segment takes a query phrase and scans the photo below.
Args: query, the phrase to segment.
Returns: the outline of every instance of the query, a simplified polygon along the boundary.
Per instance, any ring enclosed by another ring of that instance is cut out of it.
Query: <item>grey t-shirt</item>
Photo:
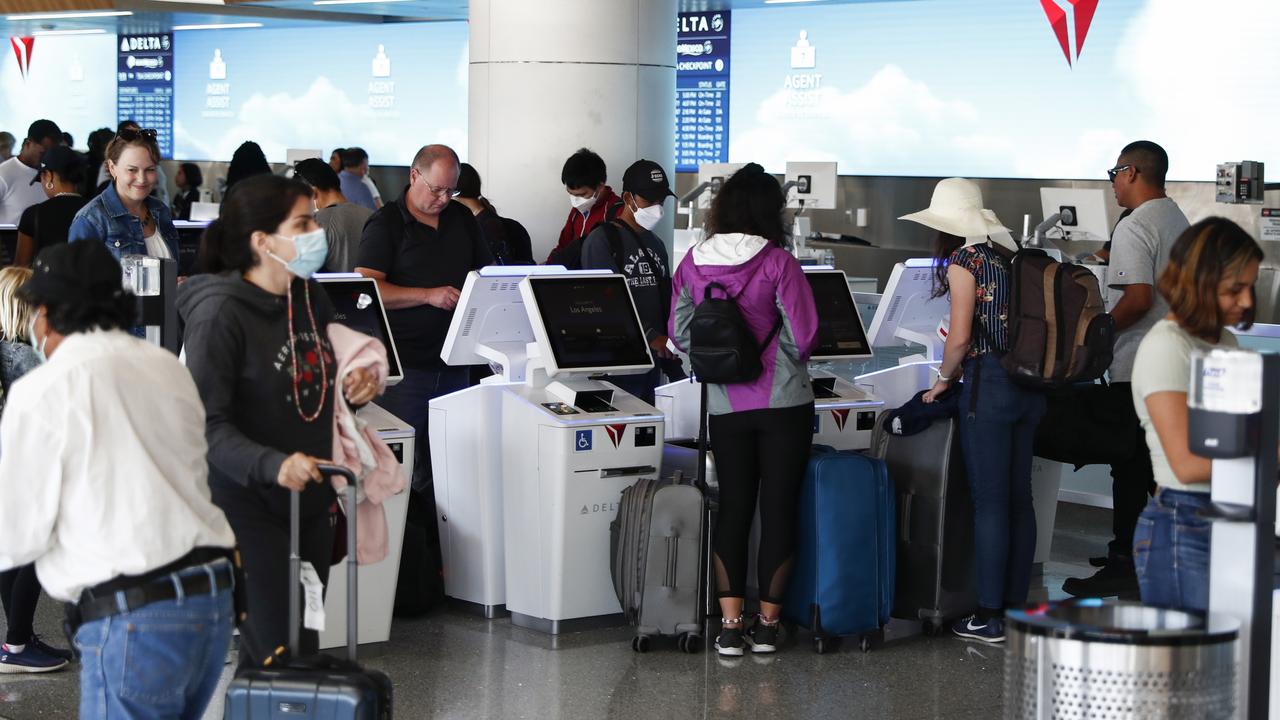
[[[1133,211],[1131,215],[1118,225],[1113,235],[1108,275],[1108,286],[1118,292],[1111,293],[1112,309],[1119,300],[1126,285],[1147,284],[1153,287],[1153,305],[1141,320],[1117,334],[1109,374],[1112,382],[1131,382],[1137,348],[1149,330],[1170,311],[1168,304],[1155,288],[1156,283],[1168,262],[1172,245],[1189,226],[1187,218],[1174,202],[1167,197],[1148,201]]]
[[[316,215],[317,221],[325,230],[329,248],[324,268],[330,272],[353,272],[356,262],[357,252],[365,223],[374,212],[364,207],[351,203],[343,203],[318,210]]]

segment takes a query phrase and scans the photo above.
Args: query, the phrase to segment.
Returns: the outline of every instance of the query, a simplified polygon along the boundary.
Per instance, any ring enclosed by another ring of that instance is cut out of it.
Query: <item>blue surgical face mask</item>
[[[295,256],[293,260],[287,262],[268,250],[268,255],[282,264],[295,276],[306,279],[310,277],[322,268],[329,250],[325,231],[322,227],[316,230],[291,237],[280,235],[274,236],[293,243],[295,250]]]
[[[33,316],[29,324],[29,343],[37,355],[41,363],[47,362],[47,357],[45,353],[45,346],[47,342],[48,336],[37,342],[35,332],[35,325],[39,315],[38,311]]]

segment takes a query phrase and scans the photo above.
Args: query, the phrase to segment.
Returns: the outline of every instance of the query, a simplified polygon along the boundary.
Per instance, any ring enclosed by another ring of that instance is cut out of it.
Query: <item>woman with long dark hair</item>
[[[179,191],[173,198],[173,213],[176,220],[190,220],[191,208],[193,203],[198,202],[200,198],[200,188],[203,183],[203,175],[199,166],[190,162],[185,162],[180,165],[175,178],[175,182]]]
[[[234,152],[229,165],[225,182],[224,193],[228,193],[238,183],[247,178],[264,174],[271,174],[271,168],[261,148],[255,141],[245,141]]]
[[[720,488],[720,510],[714,538],[715,591],[722,611],[722,628],[715,644],[719,655],[741,656],[748,643],[757,654],[776,651],[781,605],[793,560],[797,505],[811,446],[814,397],[806,362],[817,341],[817,315],[812,291],[797,260],[786,250],[787,235],[783,219],[785,199],[778,181],[753,162],[731,176],[713,201],[706,227],[707,237],[692,248],[675,272],[669,336],[681,349],[689,349],[693,312],[710,284],[717,283],[735,302],[761,349],[764,369],[755,381],[707,386],[709,432]],[[752,627],[745,628],[743,616],[750,530],[758,506],[761,523],[757,573],[761,610]]]
[[[1187,397],[1190,389],[1191,355],[1196,351],[1239,346],[1229,327],[1248,328],[1253,321],[1254,290],[1264,253],[1256,241],[1233,221],[1223,218],[1208,218],[1188,228],[1172,246],[1169,261],[1157,283],[1157,289],[1169,304],[1170,312],[1146,333],[1136,353],[1132,386],[1133,402],[1145,434],[1158,490],[1138,519],[1133,551],[1142,602],[1152,606],[1204,612],[1207,608],[1209,595],[1210,522],[1200,514],[1210,503],[1211,460],[1193,454],[1189,449]]]
[[[949,296],[950,322],[936,384],[922,398],[931,403],[964,376],[959,395],[961,444],[974,507],[978,602],[975,614],[957,621],[952,629],[958,636],[993,643],[1004,642],[1003,609],[1026,604],[1036,540],[1031,481],[1034,433],[1045,410],[1045,397],[1015,384],[998,360],[1008,346],[1008,318],[1012,284],[1009,258],[1018,248],[993,212],[983,208],[982,193],[974,182],[959,177],[939,181],[928,209],[901,218],[939,231],[935,245],[935,297]]]
[[[309,277],[322,266],[328,249],[323,231],[315,221],[310,188],[301,182],[268,174],[243,180],[225,199],[220,217],[209,226],[202,240],[200,261],[206,273],[189,278],[180,288],[177,306],[184,322],[186,361],[206,407],[209,473],[213,500],[225,513],[237,537],[247,578],[249,645],[264,652],[288,642],[289,492],[302,493],[301,556],[326,583],[334,539],[328,518],[335,491],[322,481],[317,465],[332,455],[337,366],[326,330],[335,313],[324,291]],[[340,390],[354,407],[368,402],[380,391],[371,373],[353,369]],[[301,634],[303,654],[316,650],[319,637],[310,630]],[[241,664],[250,660],[242,650]]]

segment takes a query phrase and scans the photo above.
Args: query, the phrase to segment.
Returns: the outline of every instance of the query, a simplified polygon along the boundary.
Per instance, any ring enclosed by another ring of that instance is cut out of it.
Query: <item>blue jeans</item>
[[[81,720],[101,720],[123,718],[134,720],[201,718],[219,682],[230,645],[233,621],[232,590],[226,590],[154,603],[134,611],[86,623],[76,633],[74,641],[81,654]],[[182,575],[205,572],[214,565],[203,565],[181,571]]]
[[[432,472],[428,430],[429,410],[429,400],[467,388],[470,384],[470,367],[462,366],[435,370],[404,368],[404,379],[398,384],[388,388],[376,402],[384,409],[413,427],[415,432],[415,454],[412,487],[420,492],[429,492],[431,485]]]
[[[1047,407],[1044,395],[1022,388],[1013,382],[993,354],[987,354],[964,361],[964,379],[959,398],[960,439],[973,502],[975,530],[975,556],[978,602],[983,609],[993,610],[1024,605],[1028,595],[1037,537],[1031,485],[1034,432]],[[977,401],[974,413],[969,413],[976,383]],[[973,377],[980,363],[981,371],[977,384]]]
[[[1139,516],[1134,537],[1133,554],[1142,602],[1155,607],[1203,612],[1207,610],[1209,595],[1209,564],[1211,523],[1197,514],[1210,503],[1210,494],[1161,488]]]

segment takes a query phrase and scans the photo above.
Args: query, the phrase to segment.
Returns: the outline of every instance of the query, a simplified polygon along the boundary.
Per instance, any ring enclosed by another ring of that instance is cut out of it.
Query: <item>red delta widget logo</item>
[[[609,425],[605,425],[605,429],[607,434],[615,448],[619,448],[622,438],[624,437],[627,425],[625,424],[613,424]]]
[[[1075,61],[1078,62],[1094,16],[1100,0],[1039,0],[1067,61],[1069,66],[1073,64],[1071,51],[1072,47],[1068,34],[1068,4],[1073,14]]]
[[[23,37],[10,36],[10,41],[19,69],[24,81],[28,79],[30,70],[30,65],[34,47],[34,42],[35,38],[33,36]]]

